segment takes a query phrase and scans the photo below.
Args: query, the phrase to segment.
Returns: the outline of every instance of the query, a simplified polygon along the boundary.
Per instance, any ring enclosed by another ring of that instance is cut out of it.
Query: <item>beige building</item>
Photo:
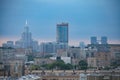
[[[88,60],[91,60],[87,62],[89,62],[88,65],[88,66],[92,65],[90,66],[104,67],[102,68],[107,67],[109,67],[112,59],[113,55],[111,51],[111,48],[108,43],[108,45],[103,45],[100,44],[96,45],[90,45],[91,49],[92,48],[97,50],[93,51],[92,53],[90,49],[90,57],[89,55]],[[93,62],[94,64],[94,65],[92,64]],[[91,64],[90,65],[90,63],[91,63]],[[95,64],[96,64],[97,65],[95,65]]]
[[[72,57],[71,61],[72,65],[78,65],[80,60],[78,59],[73,59]]]
[[[110,66],[111,58],[111,52],[97,52],[95,56],[96,59],[97,57],[97,66],[99,67],[103,67]]]
[[[88,67],[97,67],[97,59],[93,57],[89,57],[91,58],[87,58]]]
[[[88,57],[87,60],[88,63],[88,67],[103,67],[110,66],[111,58],[110,52],[97,52],[94,57]]]
[[[41,58],[37,57],[34,59],[35,65],[39,65],[48,64],[55,62],[56,61],[51,59],[45,58]]]
[[[57,52],[57,56],[61,56],[59,57],[63,56],[61,57],[67,57],[67,51],[64,49],[58,49]]]
[[[120,54],[120,44],[111,44],[109,45],[110,47],[112,58],[112,59],[116,59],[116,56],[117,58]],[[118,54],[118,56],[115,55]]]
[[[39,70],[36,71],[32,71],[32,74],[35,74],[40,75],[41,79],[44,80],[120,80],[120,74],[119,76],[120,72],[120,71],[117,70],[116,72],[116,70],[112,71],[105,70],[97,71],[91,70],[93,71],[89,70],[88,70],[85,72],[81,70],[74,70],[76,71],[70,70],[65,70],[67,71],[61,70],[52,70],[54,71],[50,70],[45,70],[43,75],[40,74],[44,71],[41,70],[37,71]]]
[[[71,57],[75,59],[81,59],[82,57],[80,54],[80,47],[71,47],[68,49],[67,56],[70,57]]]
[[[43,75],[42,80],[79,80],[79,76],[76,76],[70,75],[68,76],[44,76]]]
[[[22,60],[16,60],[18,59],[14,60],[10,60],[9,62],[10,66],[10,75],[13,77],[19,77],[23,75],[24,75],[24,64]]]
[[[112,74],[106,74],[108,75],[103,74],[99,74],[95,73],[96,74],[91,74],[87,76],[87,80],[120,80],[120,75],[116,74],[118,75]]]

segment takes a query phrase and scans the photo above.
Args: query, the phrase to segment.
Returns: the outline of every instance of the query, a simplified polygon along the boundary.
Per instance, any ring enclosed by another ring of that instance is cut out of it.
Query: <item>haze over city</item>
[[[119,17],[120,11],[120,4],[119,6],[120,1],[118,0],[87,0],[89,1],[83,0],[38,0],[1,0],[0,3],[0,29],[0,45],[4,42],[11,40],[15,41],[20,39],[20,36],[24,29],[26,19],[28,20],[28,24],[30,29],[30,33],[31,31],[33,35],[33,39],[37,40],[41,42],[48,41],[56,41],[56,24],[58,23],[65,22],[69,23],[69,39],[70,45],[75,45],[79,44],[80,41],[84,41],[86,43],[90,43],[90,37],[92,36],[96,36],[99,38],[102,36],[107,36],[109,41],[109,43],[120,43],[120,35],[119,37],[120,31],[120,15]]]
[[[120,80],[120,0],[0,0],[0,80]]]

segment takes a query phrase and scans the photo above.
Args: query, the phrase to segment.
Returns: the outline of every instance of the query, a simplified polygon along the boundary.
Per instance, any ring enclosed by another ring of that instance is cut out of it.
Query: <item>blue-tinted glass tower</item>
[[[91,44],[98,44],[97,39],[97,37],[91,37]]]
[[[106,36],[102,36],[101,39],[101,44],[107,44],[107,37]]]
[[[68,43],[68,23],[60,23],[62,24],[57,24],[57,29],[56,27],[57,31],[56,29],[57,34],[56,37],[57,43]]]

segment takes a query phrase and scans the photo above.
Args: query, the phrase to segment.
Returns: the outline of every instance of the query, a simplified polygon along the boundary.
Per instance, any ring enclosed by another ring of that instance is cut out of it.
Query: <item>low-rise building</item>
[[[19,80],[42,80],[41,77],[40,77],[36,75],[26,75],[25,76],[21,76],[21,77],[17,79]]]
[[[93,68],[97,67],[97,59],[92,57],[88,58],[87,59],[88,67],[95,67]]]
[[[72,76],[74,75],[71,75],[67,76],[44,76],[43,75],[42,80],[79,80],[79,76],[74,76],[76,75]]]
[[[36,57],[34,60],[35,65],[39,65],[48,64],[55,62],[56,61],[51,59],[45,58]]]
[[[10,75],[13,77],[19,77],[24,75],[24,64],[23,60],[19,60],[17,59],[15,60],[11,60],[9,61],[10,67]]]
[[[59,59],[64,61],[66,64],[69,63],[71,64],[71,57],[50,57],[50,59],[55,60]]]

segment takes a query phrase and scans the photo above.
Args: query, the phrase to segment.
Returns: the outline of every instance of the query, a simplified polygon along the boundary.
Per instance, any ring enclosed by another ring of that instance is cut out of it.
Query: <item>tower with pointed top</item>
[[[27,19],[26,22],[24,29],[25,32],[29,32],[29,29]]]
[[[22,48],[28,48],[32,47],[32,35],[30,31],[29,33],[29,28],[27,20],[26,19],[26,23],[24,28],[24,32],[22,33],[21,40],[22,44]]]
[[[21,39],[15,42],[15,48],[30,48],[34,51],[38,51],[37,52],[39,51],[38,41],[34,41],[32,38],[32,34],[29,30],[29,28],[27,20],[26,20],[23,33],[22,32]]]

